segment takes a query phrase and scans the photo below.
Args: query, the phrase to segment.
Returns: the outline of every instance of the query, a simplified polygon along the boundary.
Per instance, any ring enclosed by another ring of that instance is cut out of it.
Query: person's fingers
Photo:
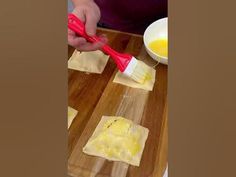
[[[87,14],[86,12],[86,16],[85,29],[88,35],[92,36],[96,34],[96,30],[98,21],[99,21],[99,17],[95,15],[97,14],[88,12]]]
[[[68,41],[69,45],[73,46],[73,47],[77,48],[86,43],[88,42],[83,38],[82,37],[78,37],[72,34],[68,34]]]
[[[85,17],[85,13],[83,8],[82,8],[78,10],[76,9],[75,9],[71,12],[74,14],[83,22],[85,22],[86,18]]]
[[[96,30],[98,21],[99,18],[93,13],[89,12],[90,11],[86,12],[85,10],[81,9],[80,10],[74,9],[73,13],[83,22],[85,22],[85,29],[87,34],[92,36],[96,34]]]
[[[102,43],[106,44],[107,42],[108,44],[108,39],[106,35],[105,34],[101,34],[100,36],[99,34],[99,37]]]
[[[104,42],[100,42],[92,43],[85,41],[87,40],[81,37],[76,36],[75,32],[71,31],[73,30],[68,29],[68,41],[69,45],[73,46],[74,47],[78,49],[76,50],[85,51],[91,51],[100,49],[104,44]]]
[[[85,43],[84,43],[77,48],[77,50],[86,51],[94,51],[100,49],[104,44],[100,42],[95,43],[91,43],[87,42]]]
[[[68,36],[71,35],[71,36],[75,36],[76,35],[75,32],[68,28],[67,27],[68,32]]]

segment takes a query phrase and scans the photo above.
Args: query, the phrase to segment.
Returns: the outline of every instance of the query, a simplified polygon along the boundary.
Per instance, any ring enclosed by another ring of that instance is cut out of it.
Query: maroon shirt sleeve
[[[100,8],[101,12],[101,19],[99,23],[102,26],[108,27],[109,28],[127,32],[142,34],[149,24],[150,24],[156,20],[165,17],[167,17],[167,0],[95,0],[95,1]]]

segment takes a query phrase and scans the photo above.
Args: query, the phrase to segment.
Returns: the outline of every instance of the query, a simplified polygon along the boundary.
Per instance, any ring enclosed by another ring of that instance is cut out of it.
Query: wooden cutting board
[[[69,95],[68,105],[80,111],[72,124],[69,131],[69,139],[68,170],[69,175],[76,177],[144,177],[152,176],[158,177],[163,175],[167,161],[167,132],[167,102],[167,66],[159,64],[156,68],[156,81],[152,92],[128,87],[118,84],[112,82],[117,71],[116,67],[111,58],[102,74],[87,74],[77,71],[69,70],[69,85],[68,89]],[[149,134],[142,157],[141,162],[139,167],[132,166],[121,162],[110,162],[102,158],[90,156],[83,153],[82,149],[92,134],[103,115],[110,116],[121,116],[131,120],[149,129]],[[128,52],[152,66],[155,66],[155,61],[150,58],[146,52],[143,43],[142,36],[101,29],[98,32],[104,33],[108,36],[110,45],[117,50],[121,52]],[[69,57],[74,50],[69,48]]]

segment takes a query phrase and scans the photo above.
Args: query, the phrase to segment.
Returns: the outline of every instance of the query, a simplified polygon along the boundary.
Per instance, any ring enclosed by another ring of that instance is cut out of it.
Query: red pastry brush
[[[149,66],[145,65],[144,65],[138,60],[136,58],[129,54],[123,54],[116,51],[106,44],[105,43],[101,49],[104,53],[105,53],[111,56],[120,71],[131,78],[137,82],[142,83],[146,80],[146,78],[150,76],[148,70]],[[73,14],[69,14],[68,17],[68,28],[70,29],[80,36],[84,38],[88,41],[93,43],[96,42],[100,41],[100,38],[96,36],[89,36],[86,32],[84,23]]]

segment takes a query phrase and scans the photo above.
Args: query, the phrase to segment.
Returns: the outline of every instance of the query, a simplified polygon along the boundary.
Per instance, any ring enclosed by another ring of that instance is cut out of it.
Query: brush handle
[[[68,15],[68,28],[75,32],[75,33],[84,38],[88,41],[92,43],[99,42],[101,42],[101,39],[97,36],[89,36],[86,32],[84,23],[73,14],[72,13]],[[123,54],[116,51],[106,44],[104,44],[101,49],[102,51],[108,55],[110,55],[117,65],[117,66],[121,72],[125,72],[124,71],[128,65],[132,58],[132,55],[127,54]]]

